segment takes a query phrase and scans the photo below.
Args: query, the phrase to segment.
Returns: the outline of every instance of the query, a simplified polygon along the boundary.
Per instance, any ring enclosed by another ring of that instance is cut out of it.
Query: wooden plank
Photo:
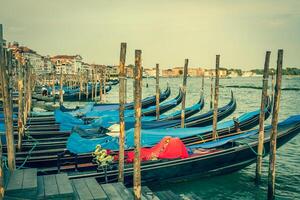
[[[45,195],[45,198],[50,198],[58,196],[59,193],[57,184],[56,179],[56,175],[46,175],[48,176],[44,176]]]
[[[101,186],[105,192],[107,196],[110,200],[122,200],[122,198],[121,194],[119,194],[113,186],[112,184],[102,184]]]
[[[23,172],[24,170],[23,181],[23,187],[22,185],[23,190],[26,189],[33,189],[37,190],[37,170],[36,168],[32,168],[30,169],[24,169]]]
[[[150,199],[146,197],[142,192],[141,195],[141,200],[152,200],[150,197]],[[133,195],[133,188],[128,188],[128,189]]]
[[[126,200],[130,200],[134,198],[133,194],[122,184],[124,183],[118,182],[116,183],[112,183],[112,184],[116,190],[117,190],[120,195],[121,193],[122,199]]]
[[[149,187],[145,186],[142,186],[142,195],[145,196],[146,199],[149,200],[159,200],[159,198],[151,191]]]
[[[169,190],[167,190],[166,193],[167,194],[169,199],[176,200],[181,200],[181,199],[178,195],[173,192]]]
[[[93,196],[95,200],[106,200],[107,198],[107,196],[102,188],[98,183],[95,178],[85,178],[85,182],[89,190]]]
[[[44,179],[44,177],[42,176],[38,176],[37,179],[38,188],[37,193],[37,199],[44,199],[45,195]]]
[[[84,179],[75,179],[73,180],[72,181],[73,185],[76,191],[76,193],[78,197],[78,199],[84,199],[88,200],[88,199],[92,200],[94,199],[93,196],[87,186]]]
[[[196,193],[191,192],[185,195],[185,196],[189,198],[191,200],[202,200],[202,198],[195,194]]]
[[[68,197],[66,196],[72,197],[73,195],[73,191],[70,180],[68,178],[67,174],[63,173],[64,174],[57,174],[56,176],[56,180],[59,192],[60,197]]]
[[[15,170],[11,176],[9,180],[9,181],[8,185],[6,189],[6,193],[9,193],[11,191],[21,190],[22,188],[24,172],[23,170]]]

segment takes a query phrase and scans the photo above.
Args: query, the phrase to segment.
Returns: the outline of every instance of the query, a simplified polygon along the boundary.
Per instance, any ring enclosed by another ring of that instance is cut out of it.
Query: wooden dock
[[[29,200],[35,199],[42,200],[46,199],[57,200],[68,200],[66,199],[75,200],[133,200],[134,198],[132,188],[127,188],[121,183],[98,184],[95,178],[69,179],[66,173],[42,176],[37,176],[37,169],[30,169],[16,170],[10,177],[7,182],[4,199],[9,200]],[[142,186],[142,200],[167,200],[171,199],[174,200],[199,200],[200,198],[193,194],[183,195],[178,195],[170,191],[165,191],[153,192],[146,186]]]

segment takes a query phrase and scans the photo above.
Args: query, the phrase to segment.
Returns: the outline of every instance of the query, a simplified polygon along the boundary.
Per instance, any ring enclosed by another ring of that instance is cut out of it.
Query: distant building
[[[9,48],[12,52],[13,56],[16,56],[17,52],[18,53],[25,59],[27,59],[33,68],[34,72],[38,74],[42,73],[45,64],[44,61],[44,57],[40,55],[35,51],[25,46],[20,46],[18,42],[8,43],[8,50]]]
[[[145,68],[144,71],[144,75],[150,77],[156,77],[156,68]]]
[[[162,70],[162,76],[165,77],[177,77],[182,76],[184,71],[183,67],[177,67],[170,69]],[[203,75],[204,73],[204,69],[202,68],[195,68],[192,67],[188,68],[188,76],[194,77],[198,77]]]
[[[107,67],[104,66],[106,69],[107,70],[106,73],[109,74],[110,78],[111,77],[117,78],[119,75],[119,66],[105,66]]]
[[[227,76],[232,78],[237,77],[240,75],[235,71],[229,71]]]
[[[58,55],[51,57],[51,58],[52,63],[56,66],[56,73],[59,74],[60,74],[60,70],[62,69],[62,73],[65,74],[77,74],[82,68],[82,57],[79,55]]]
[[[215,76],[216,75],[215,70],[216,69],[206,69],[204,73],[204,76],[209,77],[212,75],[213,76]],[[226,77],[227,77],[227,70],[223,69],[220,69],[219,72],[219,77],[223,78]]]
[[[242,77],[251,77],[256,75],[257,74],[251,71],[243,71],[242,73]]]

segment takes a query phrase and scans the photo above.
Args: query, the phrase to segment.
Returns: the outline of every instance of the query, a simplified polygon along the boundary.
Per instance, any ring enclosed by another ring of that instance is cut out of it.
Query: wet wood
[[[60,92],[59,90],[60,101],[59,102],[60,106],[63,105],[63,76],[62,69],[61,67],[60,74]]]
[[[141,107],[142,85],[142,64],[141,57],[142,51],[140,50],[135,50],[135,57],[134,84],[135,87],[134,92],[135,118],[134,139],[134,160],[133,167],[134,171],[133,176],[133,183],[134,199],[136,200],[140,200],[141,198],[141,163],[140,156],[141,142],[140,144],[141,136]]]
[[[281,91],[282,73],[283,53],[283,49],[279,49],[281,50],[278,50],[277,65],[276,83],[275,87],[274,102],[272,118],[272,127],[270,139],[270,150],[269,163],[268,184],[268,199],[271,200],[275,199],[275,173],[276,153],[277,133],[278,116],[279,112],[280,104]]]
[[[265,57],[264,71],[263,78],[263,86],[261,98],[260,116],[259,119],[259,129],[258,144],[257,155],[256,172],[256,176],[255,180],[257,184],[259,183],[261,179],[262,159],[263,154],[264,134],[264,129],[265,111],[264,113],[265,107],[265,103],[267,99],[268,77],[269,79],[269,64],[271,52],[269,51],[267,51]]]
[[[24,69],[20,62],[18,62],[18,69],[17,67],[18,73],[18,146],[17,146],[19,151],[21,151],[22,147],[22,140],[24,133],[24,125],[23,108],[24,110],[23,101],[24,101],[23,98],[24,91],[23,90],[23,81]]]
[[[212,109],[213,103],[213,72],[211,72],[211,76],[210,89],[210,109]]]
[[[2,24],[0,24],[0,71],[3,100],[3,106],[5,118],[5,123],[7,151],[7,158],[9,170],[12,172],[15,170],[15,148],[14,144],[13,127],[13,122],[12,109],[11,105],[12,105],[10,95],[9,83],[9,79],[7,67],[5,64],[4,55],[4,50],[2,45],[3,43],[3,33]]]
[[[28,106],[27,108],[28,104],[28,60],[25,60],[24,69],[24,80],[23,78],[24,84],[24,108],[23,119],[24,125],[26,128],[28,114],[27,112],[28,110]]]
[[[124,117],[125,105],[125,76],[126,78],[125,70],[126,52],[127,44],[125,43],[121,43],[120,57],[119,66],[119,115],[120,126],[119,145],[119,152],[118,181],[120,182],[124,182],[124,153],[125,133],[125,121]]]
[[[92,85],[92,89],[91,98],[93,102],[94,100],[95,95],[94,92],[94,83],[95,85],[94,81],[94,77],[95,71],[93,68],[92,73],[91,83]]]
[[[182,91],[183,95],[182,99],[181,116],[181,128],[184,128],[185,126],[185,111],[186,95],[186,88],[187,80],[188,68],[188,64],[189,60],[187,59],[185,59],[184,69],[183,76],[183,80]]]
[[[214,104],[213,121],[213,139],[216,139],[217,137],[217,132],[218,110],[218,103],[219,87],[219,67],[220,59],[220,55],[216,55],[216,60],[215,79],[215,83],[214,100]]]
[[[78,72],[80,73],[79,82],[80,86],[79,93],[79,101],[81,101],[81,97],[83,89],[83,76],[82,71]]]
[[[159,104],[160,96],[159,80],[159,64],[156,64],[156,120],[159,120],[160,116]]]
[[[204,92],[204,74],[203,72],[202,79],[202,85],[201,83],[202,88],[201,89],[203,94]]]
[[[88,100],[89,92],[89,72],[90,71],[86,70],[86,100]]]
[[[54,64],[52,67],[52,94],[54,101],[53,103],[55,103],[56,94],[54,93],[56,93],[55,90],[55,80],[56,76],[55,78],[56,74],[56,68]]]
[[[106,69],[103,69],[103,80],[102,78],[103,84],[103,89],[104,87],[103,92],[103,100],[101,101],[106,102],[106,77],[107,79]]]
[[[103,79],[102,74],[102,70],[101,68],[100,75],[100,79],[99,83],[100,85],[99,91],[100,95],[100,102],[103,102]]]
[[[128,76],[127,71],[127,67],[125,67],[125,75],[126,73],[125,82],[125,93],[124,91],[125,95],[125,105],[127,102],[127,82]]]

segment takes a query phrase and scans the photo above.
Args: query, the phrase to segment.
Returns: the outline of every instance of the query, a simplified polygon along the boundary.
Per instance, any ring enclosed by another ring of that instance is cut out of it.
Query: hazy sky
[[[3,25],[5,38],[10,41],[19,41],[22,45],[26,45],[43,55],[70,54],[80,54],[86,62],[104,64],[117,64],[119,59],[120,43],[127,42],[127,63],[133,63],[135,49],[142,49],[143,66],[151,67],[160,62],[161,69],[175,66],[183,66],[185,57],[190,59],[190,66],[211,67],[215,65],[215,54],[221,54],[221,66],[226,67],[249,69],[263,66],[266,49],[272,51],[271,62],[273,66],[276,62],[278,48],[284,48],[284,66],[300,66],[300,0],[192,0],[80,0],[0,0],[0,21]]]

